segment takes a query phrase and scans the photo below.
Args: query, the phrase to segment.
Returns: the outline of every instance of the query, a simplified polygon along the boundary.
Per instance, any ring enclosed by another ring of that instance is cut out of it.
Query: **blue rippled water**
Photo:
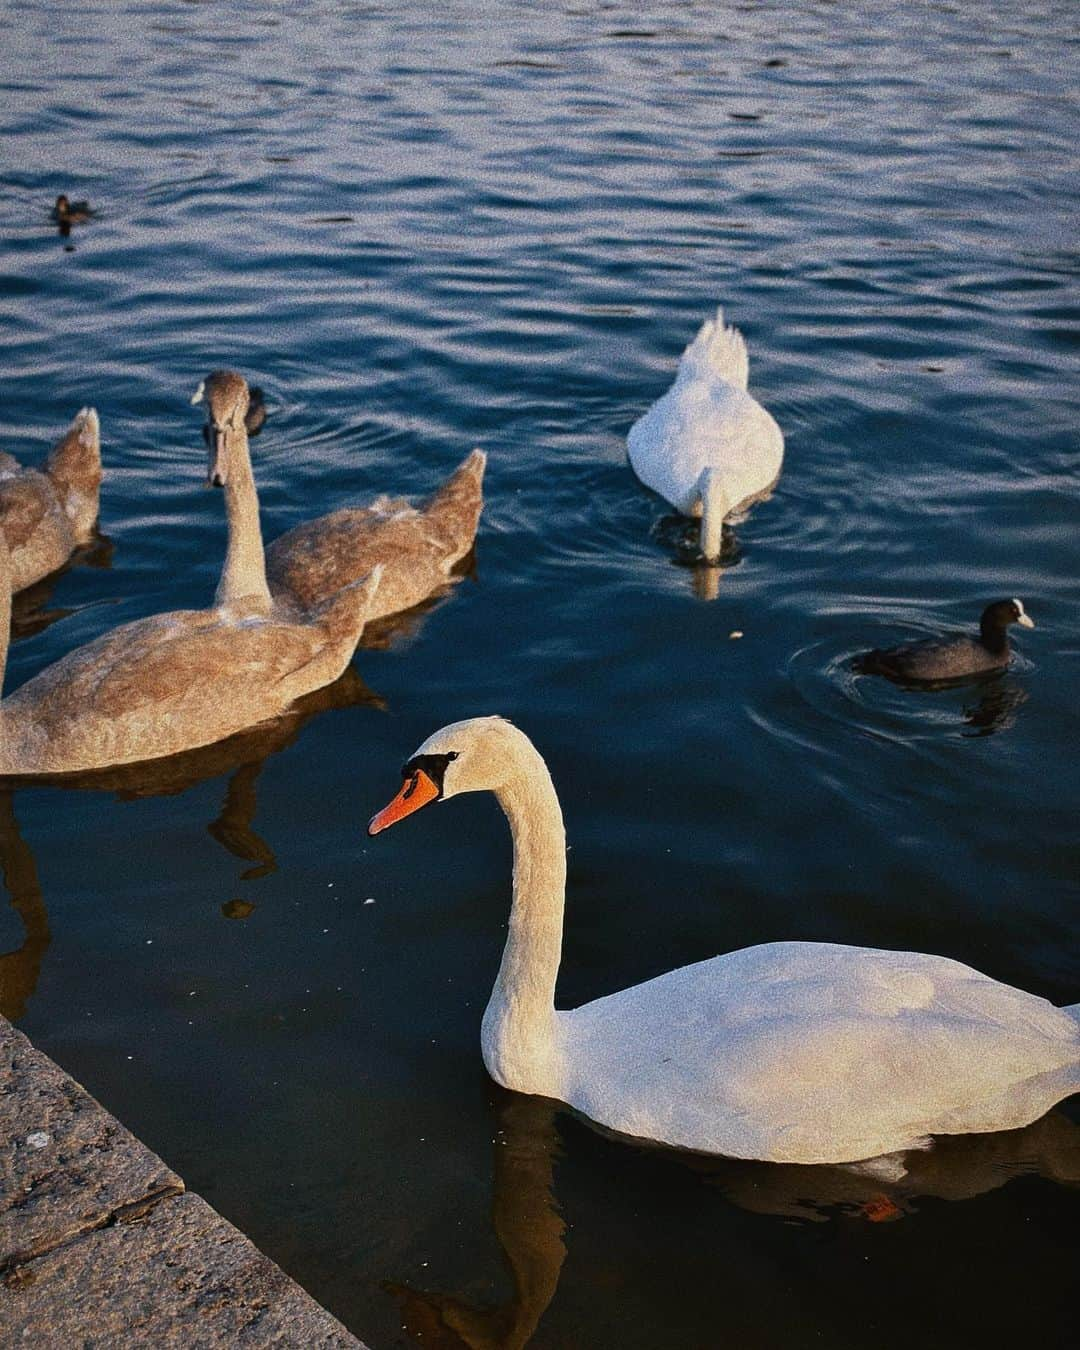
[[[477,443],[489,451],[488,496],[473,572],[444,603],[358,652],[354,676],[295,724],[255,737],[236,757],[116,793],[20,789],[0,826],[12,910],[0,916],[0,989],[25,1030],[372,1346],[703,1347],[1058,1345],[1069,1339],[1080,1151],[1067,1113],[1034,1139],[955,1149],[905,1194],[807,1169],[702,1166],[606,1140],[567,1116],[494,1090],[479,1061],[479,1019],[498,961],[509,897],[509,840],[493,802],[469,797],[373,843],[362,825],[396,787],[398,765],[435,726],[472,713],[504,712],[528,730],[555,773],[571,841],[563,1007],[743,944],[794,936],[943,952],[1062,1003],[1080,1000],[1078,945],[1077,241],[1076,8],[1070,4],[552,4],[451,0],[443,4],[102,3],[63,7],[11,0],[0,14],[2,448],[31,460],[83,403],[100,409],[105,457],[100,549],[22,605],[6,688],[119,621],[209,599],[224,551],[222,500],[203,490],[204,453],[190,393],[209,368],[233,364],[265,388],[271,415],[254,447],[266,534],[379,491],[425,493]],[[748,337],[752,389],[785,429],[788,456],[777,492],[740,527],[714,594],[625,462],[626,428],[668,385],[681,347],[719,302]],[[1010,672],[988,687],[917,695],[852,677],[856,650],[973,622],[985,601],[1014,594],[1037,620]],[[65,241],[47,219],[61,189],[99,210]]]

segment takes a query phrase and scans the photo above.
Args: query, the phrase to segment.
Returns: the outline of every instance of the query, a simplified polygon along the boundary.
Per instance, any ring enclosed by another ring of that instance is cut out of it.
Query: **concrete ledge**
[[[44,1349],[99,1346],[212,1347],[303,1346],[318,1350],[364,1350],[362,1344],[200,1197],[185,1192],[182,1180],[21,1034],[0,1017],[0,1314],[0,1344]]]
[[[87,1092],[0,1018],[0,1270],[19,1263],[110,1221],[118,1212],[184,1189],[182,1180],[103,1109]]]

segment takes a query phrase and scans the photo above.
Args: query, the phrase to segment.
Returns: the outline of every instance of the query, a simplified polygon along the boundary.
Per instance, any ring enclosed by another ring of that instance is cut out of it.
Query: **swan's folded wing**
[[[382,497],[368,507],[343,509],[298,526],[278,539],[267,550],[267,577],[273,594],[287,596],[303,610],[311,610],[348,585],[370,574],[378,564],[383,566],[383,576],[368,617],[370,621],[414,606],[447,580],[445,563],[450,547],[434,522],[403,499]],[[453,557],[467,553],[467,546]]]
[[[73,651],[13,693],[9,705],[32,703],[34,720],[59,724],[77,708],[80,717],[116,719],[127,713],[153,709],[178,711],[194,702],[206,706],[208,717],[217,715],[211,692],[228,702],[271,688],[308,663],[322,638],[317,629],[262,619],[225,622],[213,610],[171,612],[126,624]]]
[[[1080,1081],[1080,1036],[1075,1021],[1043,1000],[997,983],[947,958],[808,943],[778,943],[748,949],[685,968],[568,1014],[570,1059],[578,1068],[573,1105],[613,1129],[682,1146],[738,1156],[797,1162],[849,1161],[903,1148],[927,1133],[1017,1127],[1034,1119]]]
[[[324,602],[345,586],[367,575],[380,560],[378,528],[387,520],[417,514],[404,500],[381,499],[368,508],[346,508],[301,524],[275,540],[266,551],[267,578],[273,595],[286,595],[305,612]]]
[[[114,662],[87,663],[86,675],[93,686],[92,706],[102,716],[114,716],[130,709],[151,707],[179,709],[192,702],[205,703],[211,690],[218,689],[220,698],[233,699],[255,695],[273,702],[271,690],[309,663],[320,644],[321,635],[312,628],[258,618],[239,622],[190,623],[164,633],[157,627],[134,644],[129,641]]]

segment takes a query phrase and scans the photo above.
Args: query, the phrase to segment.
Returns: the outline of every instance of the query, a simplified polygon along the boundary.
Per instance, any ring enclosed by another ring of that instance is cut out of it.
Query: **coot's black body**
[[[925,685],[965,680],[991,674],[1007,667],[1011,652],[1007,631],[1010,624],[1018,623],[1026,627],[1035,627],[1019,600],[1001,600],[988,606],[982,613],[979,636],[957,635],[929,639],[888,649],[875,649],[855,659],[856,673],[880,675],[900,683]]]

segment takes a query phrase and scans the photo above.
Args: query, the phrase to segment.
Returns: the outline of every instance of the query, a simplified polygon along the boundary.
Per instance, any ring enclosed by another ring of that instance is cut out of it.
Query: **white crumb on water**
[[[375,903],[375,897],[367,897],[363,902],[364,905],[370,905]]]
[[[744,632],[741,630],[732,630],[729,634],[729,638],[733,640],[740,639],[744,636]]]

